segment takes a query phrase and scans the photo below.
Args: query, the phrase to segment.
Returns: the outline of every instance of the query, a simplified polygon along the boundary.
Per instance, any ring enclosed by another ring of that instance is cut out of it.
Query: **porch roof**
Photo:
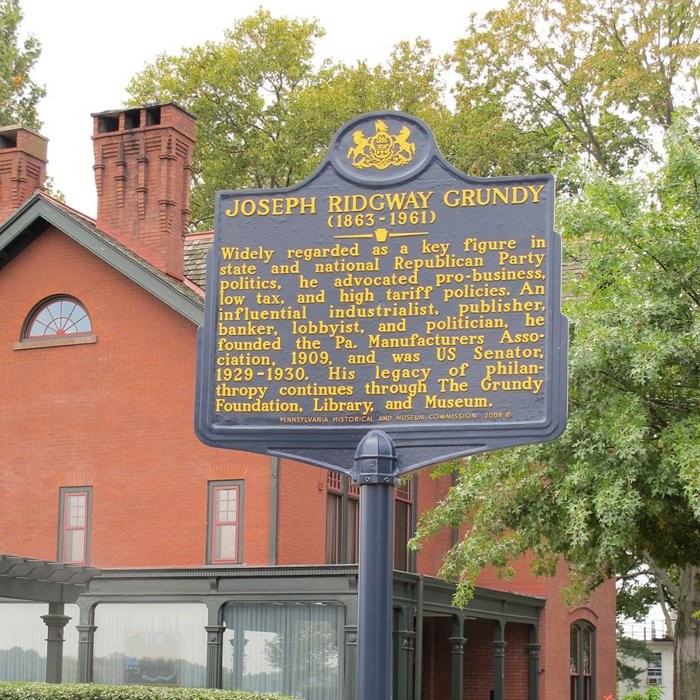
[[[51,603],[74,603],[86,589],[88,581],[94,576],[100,573],[100,569],[91,567],[71,565],[56,562],[4,554],[0,554],[0,597]]]

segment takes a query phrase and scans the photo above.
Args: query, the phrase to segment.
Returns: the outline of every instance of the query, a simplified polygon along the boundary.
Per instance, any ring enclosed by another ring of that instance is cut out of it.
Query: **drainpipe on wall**
[[[280,462],[278,457],[273,457],[271,461],[271,477],[270,496],[269,519],[269,565],[277,565],[278,550],[278,519],[279,497],[279,470]]]

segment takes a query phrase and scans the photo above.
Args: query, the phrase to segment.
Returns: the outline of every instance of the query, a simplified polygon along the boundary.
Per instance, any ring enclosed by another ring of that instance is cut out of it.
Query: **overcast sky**
[[[419,36],[430,40],[435,54],[448,52],[467,26],[470,13],[505,4],[505,0],[440,0],[391,2],[371,0],[233,0],[225,3],[220,0],[143,0],[137,3],[105,3],[92,0],[21,0],[24,17],[21,30],[34,35],[42,44],[42,54],[33,74],[35,81],[47,87],[47,95],[40,104],[40,117],[43,123],[42,134],[49,139],[49,172],[57,189],[64,193],[67,204],[90,216],[96,213],[92,144],[92,113],[121,108],[126,97],[125,88],[132,77],[162,53],[177,54],[181,48],[223,39],[223,29],[232,26],[236,20],[254,14],[261,5],[275,16],[318,19],[327,33],[318,45],[317,56],[350,62],[363,58],[373,64],[385,61],[393,45],[402,40],[412,40]]]

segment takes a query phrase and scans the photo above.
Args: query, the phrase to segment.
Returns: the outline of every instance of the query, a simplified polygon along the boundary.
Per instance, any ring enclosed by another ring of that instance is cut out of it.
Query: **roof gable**
[[[0,269],[49,227],[54,227],[180,314],[198,326],[203,323],[203,298],[200,293],[165,274],[96,227],[93,221],[42,193],[36,193],[28,200],[10,217],[0,225]]]

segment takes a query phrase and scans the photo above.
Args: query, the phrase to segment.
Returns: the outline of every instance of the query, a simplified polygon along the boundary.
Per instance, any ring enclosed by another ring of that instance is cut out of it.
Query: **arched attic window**
[[[96,341],[90,317],[86,309],[80,301],[70,296],[52,296],[38,303],[28,316],[23,326],[21,334],[21,341],[15,347],[19,349],[52,345],[82,344]]]

